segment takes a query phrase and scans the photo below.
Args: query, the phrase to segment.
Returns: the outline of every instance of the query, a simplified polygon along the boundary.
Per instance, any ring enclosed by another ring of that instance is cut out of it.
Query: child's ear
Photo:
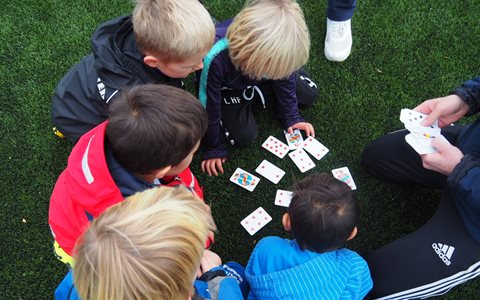
[[[291,227],[290,218],[288,213],[285,213],[282,218],[282,223],[283,225],[285,230],[289,232],[291,231]]]
[[[347,240],[347,241],[353,239],[356,235],[358,231],[357,227],[354,227],[354,228],[351,233]]]
[[[147,54],[143,59],[145,64],[153,68],[157,68],[159,63],[159,59],[154,56],[150,55]]]
[[[158,179],[162,178],[171,170],[173,166],[169,165],[171,166],[167,166],[161,169],[155,170],[154,173],[154,178],[158,178]]]

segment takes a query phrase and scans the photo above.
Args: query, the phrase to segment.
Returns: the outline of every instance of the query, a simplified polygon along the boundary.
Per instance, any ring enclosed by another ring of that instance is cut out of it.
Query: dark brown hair
[[[121,165],[131,172],[141,174],[147,174],[170,165],[175,166],[185,159],[205,133],[208,124],[206,112],[197,99],[189,93],[181,89],[165,85],[152,84],[138,85],[125,91],[109,106],[109,122],[106,130],[107,140],[115,157]]]
[[[359,220],[359,206],[349,186],[331,175],[324,173],[310,175],[294,185],[294,194],[288,210],[293,235],[302,249],[306,249],[320,253],[340,248],[344,245]]]

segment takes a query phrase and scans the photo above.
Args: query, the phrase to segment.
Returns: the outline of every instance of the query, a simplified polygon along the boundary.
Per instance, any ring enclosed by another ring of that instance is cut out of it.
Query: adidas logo
[[[434,250],[438,255],[443,262],[448,266],[452,263],[451,262],[450,260],[452,256],[455,249],[453,246],[449,246],[444,244],[438,243],[434,243],[433,242],[432,247]]]

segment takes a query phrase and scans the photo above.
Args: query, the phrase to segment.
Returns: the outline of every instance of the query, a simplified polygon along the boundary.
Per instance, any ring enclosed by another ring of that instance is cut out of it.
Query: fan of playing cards
[[[406,142],[420,155],[424,154],[433,153],[437,150],[431,146],[431,142],[433,138],[440,138],[448,142],[442,134],[441,136],[441,130],[438,126],[438,119],[433,124],[429,126],[424,126],[420,124],[428,115],[412,110],[408,109],[402,109],[400,115],[400,120],[404,123],[405,127],[410,133],[405,136]]]
[[[315,168],[315,163],[306,152],[318,160],[322,159],[330,150],[312,136],[304,140],[300,130],[294,130],[291,134],[284,131],[287,144],[270,135],[262,145],[262,147],[282,160],[287,154],[302,173]],[[240,222],[250,235],[253,235],[273,219],[261,206],[253,212]],[[237,168],[229,180],[239,186],[251,192],[253,192],[261,179],[241,168]],[[278,184],[285,174],[284,171],[269,161],[264,159],[254,171],[274,184]],[[342,167],[331,171],[334,177],[348,184],[352,190],[356,190],[356,186],[348,168]],[[275,199],[275,204],[279,206],[288,207],[292,198],[293,192],[279,189],[278,188]]]

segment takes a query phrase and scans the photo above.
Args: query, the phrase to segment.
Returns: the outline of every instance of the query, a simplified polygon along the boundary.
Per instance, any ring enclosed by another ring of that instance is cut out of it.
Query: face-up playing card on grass
[[[349,185],[349,186],[352,190],[356,190],[356,188],[357,188],[349,170],[347,167],[341,167],[343,168],[333,169],[332,172],[333,176],[339,180]]]
[[[266,160],[263,160],[261,164],[257,167],[255,171],[267,179],[275,184],[277,184],[285,174],[285,172],[273,164]]]
[[[289,153],[290,158],[292,159],[295,164],[300,170],[303,173],[315,167],[315,165],[311,158],[306,153],[303,149],[299,149]]]
[[[302,145],[303,149],[310,153],[313,157],[319,160],[325,156],[329,151],[329,149],[324,146],[324,145],[314,138],[310,136],[304,141]]]
[[[279,189],[278,191],[277,189],[275,200],[275,205],[287,207],[290,205],[291,200],[293,196],[293,192],[288,191]]]
[[[250,235],[253,235],[259,230],[272,220],[271,216],[261,207],[257,209],[245,218],[240,222],[241,224],[247,231]]]
[[[296,129],[294,129],[292,134],[291,134],[286,131],[284,131],[285,137],[289,146],[290,149],[293,150],[298,149],[302,147],[303,138],[300,130]]]
[[[272,136],[269,136],[266,141],[261,146],[278,157],[282,159],[288,152],[290,150],[288,145],[287,145],[276,138]]]
[[[258,184],[260,180],[259,178],[248,172],[240,168],[237,168],[233,174],[230,179],[230,181],[252,192]]]

